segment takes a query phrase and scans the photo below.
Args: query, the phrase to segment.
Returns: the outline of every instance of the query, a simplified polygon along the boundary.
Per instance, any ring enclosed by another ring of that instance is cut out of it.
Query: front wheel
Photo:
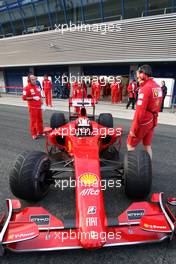
[[[129,152],[125,155],[124,166],[124,182],[125,192],[128,197],[133,198],[143,198],[147,196],[150,193],[152,184],[152,165],[151,160],[149,154],[145,151],[141,151],[137,152],[136,150],[134,151],[127,151]]]
[[[44,152],[37,151],[33,151],[31,152],[24,152],[19,155],[18,156],[10,172],[10,174],[9,181],[11,190],[14,195],[19,198],[28,201],[38,201],[42,199],[48,192],[50,184],[48,183],[47,178],[49,178],[50,162],[49,158],[48,157]]]

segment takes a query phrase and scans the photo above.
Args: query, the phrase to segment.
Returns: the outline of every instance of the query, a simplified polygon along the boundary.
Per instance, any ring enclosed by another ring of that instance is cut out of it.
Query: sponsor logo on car
[[[27,233],[13,234],[9,235],[9,239],[11,240],[16,239],[21,239],[33,236],[35,235],[35,232],[29,232],[31,233]]]
[[[72,144],[70,140],[68,142],[68,151],[70,152],[72,148]]]
[[[96,217],[87,217],[86,220],[86,224],[87,228],[88,226],[92,227],[93,226],[97,226],[98,220],[98,218]]]
[[[96,212],[96,206],[89,206],[88,209],[87,214],[95,214]]]
[[[144,210],[143,209],[140,209],[136,210],[131,210],[127,211],[128,220],[137,220],[141,219],[141,218],[144,214]]]
[[[50,216],[48,215],[31,215],[30,218],[30,222],[33,222],[37,224],[38,225],[49,225],[50,223]]]
[[[8,236],[9,240],[12,240],[14,238],[14,234],[12,234]]]
[[[85,173],[81,175],[79,179],[81,183],[85,185],[85,186],[88,185],[89,185],[89,186],[94,184],[97,183],[97,175],[96,175],[92,173]]]
[[[144,226],[145,228],[155,230],[164,230],[168,228],[165,226],[152,225],[148,224],[145,223]]]
[[[99,195],[100,190],[99,189],[89,188],[87,189],[83,189],[80,193],[81,196],[90,196],[88,195],[92,196],[96,196]]]

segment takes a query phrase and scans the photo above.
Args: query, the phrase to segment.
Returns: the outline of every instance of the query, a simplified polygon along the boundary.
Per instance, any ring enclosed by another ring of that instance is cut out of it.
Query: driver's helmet
[[[77,122],[76,127],[76,132],[77,136],[90,136],[92,132],[92,126],[91,122],[88,118],[82,117],[80,117]]]

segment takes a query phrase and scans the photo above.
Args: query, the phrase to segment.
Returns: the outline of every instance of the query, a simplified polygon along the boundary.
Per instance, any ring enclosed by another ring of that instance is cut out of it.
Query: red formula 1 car
[[[121,214],[113,222],[109,220],[105,212],[102,185],[102,178],[105,177],[116,188],[123,184],[127,195],[134,198],[142,198],[150,193],[151,183],[151,161],[146,152],[131,152],[126,154],[124,163],[119,158],[119,149],[121,144],[122,128],[113,128],[113,117],[109,114],[100,114],[98,121],[95,121],[95,106],[92,98],[82,100],[70,100],[69,122],[65,119],[64,114],[58,113],[52,114],[50,128],[45,128],[47,153],[35,151],[20,153],[10,173],[10,186],[13,194],[18,198],[29,201],[37,201],[43,198],[47,193],[51,184],[61,180],[74,180],[76,199],[76,220],[74,225],[66,226],[64,222],[58,219],[48,211],[41,207],[29,207],[22,209],[20,200],[7,200],[8,214],[0,216],[0,252],[2,256],[5,249],[17,252],[44,251],[81,248],[90,249],[110,246],[139,244],[151,242],[159,242],[165,239],[172,239],[175,233],[175,224],[176,219],[170,207],[176,205],[176,199],[170,198],[164,206],[162,193],[152,195],[151,202],[134,202]],[[80,107],[79,113],[72,114],[71,107]],[[93,107],[93,114],[88,114],[87,107]]]

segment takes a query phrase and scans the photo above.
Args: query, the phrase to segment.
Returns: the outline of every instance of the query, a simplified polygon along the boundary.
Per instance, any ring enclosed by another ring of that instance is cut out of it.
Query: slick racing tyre
[[[125,155],[124,166],[124,182],[125,192],[128,197],[133,198],[143,198],[147,196],[150,193],[152,184],[152,167],[151,160],[149,154],[145,151],[141,151],[137,152],[136,150],[134,151],[127,151],[129,152]]]
[[[112,114],[108,113],[101,113],[99,116],[98,120],[98,124],[99,124],[105,127],[109,128],[113,128],[113,119]],[[103,145],[104,144],[109,144],[109,143],[111,140],[111,136],[109,135],[105,136],[107,137],[102,138]]]
[[[65,115],[62,113],[53,113],[50,120],[50,127],[53,129],[58,128],[62,126],[66,123]]]
[[[48,192],[50,184],[47,182],[47,178],[49,178],[50,162],[50,161],[47,155],[43,152],[35,151],[31,151],[33,152],[24,152],[18,155],[18,156],[10,172],[9,182],[10,184],[10,188],[13,194],[17,197],[24,200],[29,201],[38,201],[42,199]]]
[[[113,119],[112,114],[108,113],[102,113],[99,115],[98,122],[99,124],[105,127],[109,128],[113,128]]]

